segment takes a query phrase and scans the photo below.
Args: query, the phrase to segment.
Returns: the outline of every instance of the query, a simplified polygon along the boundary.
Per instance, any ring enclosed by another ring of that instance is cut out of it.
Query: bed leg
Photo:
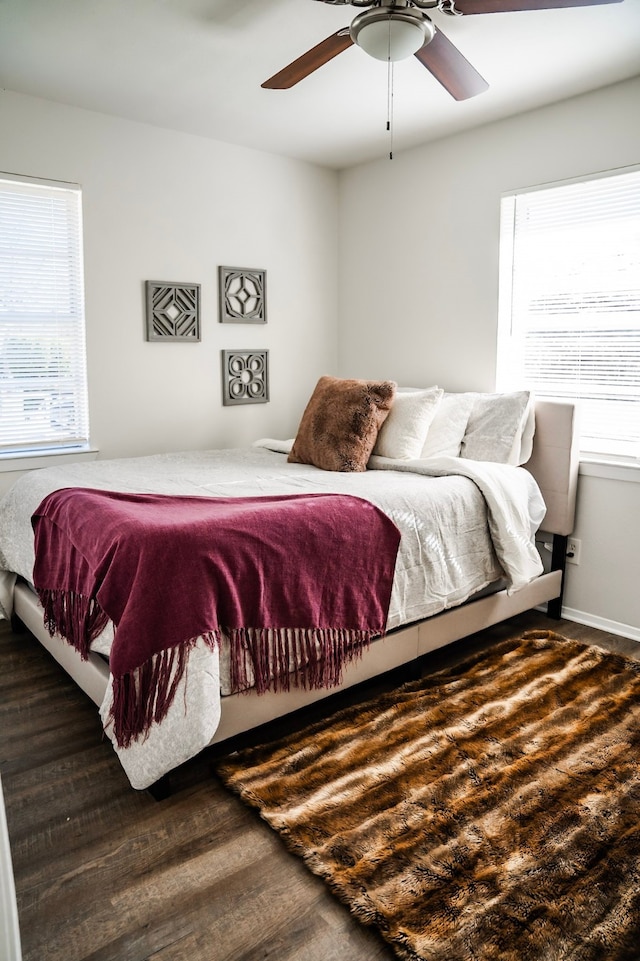
[[[560,570],[562,574],[560,595],[556,598],[549,600],[547,607],[547,615],[556,620],[561,618],[562,614],[562,607],[565,577],[568,536],[555,534],[553,538],[551,565],[551,571]]]
[[[11,631],[15,634],[22,634],[27,633],[28,629],[24,623],[16,613],[14,609],[11,615],[10,620]]]
[[[155,782],[146,789],[155,801],[160,801],[165,800],[172,794],[170,775],[165,773],[159,780]]]

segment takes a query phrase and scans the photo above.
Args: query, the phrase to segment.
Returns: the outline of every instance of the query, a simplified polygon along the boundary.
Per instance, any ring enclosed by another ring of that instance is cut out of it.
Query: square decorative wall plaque
[[[147,341],[183,340],[196,342],[200,341],[200,284],[183,284],[146,281],[146,307]]]
[[[268,364],[268,350],[257,351],[245,350],[222,350],[223,392],[223,406],[259,403],[269,402]]]
[[[266,310],[266,270],[218,266],[219,313],[220,323],[242,323],[263,324],[267,323]]]

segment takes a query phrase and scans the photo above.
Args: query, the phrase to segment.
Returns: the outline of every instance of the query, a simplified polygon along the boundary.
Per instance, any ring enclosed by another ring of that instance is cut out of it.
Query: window
[[[87,447],[88,441],[88,412],[86,374],[82,241],[81,190],[73,185],[41,181],[0,174],[0,454]]]
[[[505,196],[501,207],[498,389],[530,388],[537,396],[580,400],[583,451],[603,455],[640,456],[640,168]]]

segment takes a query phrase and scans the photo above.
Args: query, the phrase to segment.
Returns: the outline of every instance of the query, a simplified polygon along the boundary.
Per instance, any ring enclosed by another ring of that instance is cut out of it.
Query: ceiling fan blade
[[[623,2],[621,0],[455,0],[455,9],[461,14],[477,14],[501,12],[512,12],[598,5]]]
[[[343,28],[308,51],[262,84],[262,88],[275,89],[286,89],[293,86],[353,44],[348,28]]]
[[[487,90],[489,85],[455,46],[440,30],[436,29],[435,37],[427,44],[415,53],[415,57],[422,63],[456,100],[463,100],[471,98]]]

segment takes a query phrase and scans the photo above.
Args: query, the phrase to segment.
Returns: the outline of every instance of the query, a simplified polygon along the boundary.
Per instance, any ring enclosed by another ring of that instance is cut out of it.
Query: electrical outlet
[[[577,565],[580,565],[581,547],[581,540],[570,537],[567,542],[567,551],[566,556],[567,562]]]

